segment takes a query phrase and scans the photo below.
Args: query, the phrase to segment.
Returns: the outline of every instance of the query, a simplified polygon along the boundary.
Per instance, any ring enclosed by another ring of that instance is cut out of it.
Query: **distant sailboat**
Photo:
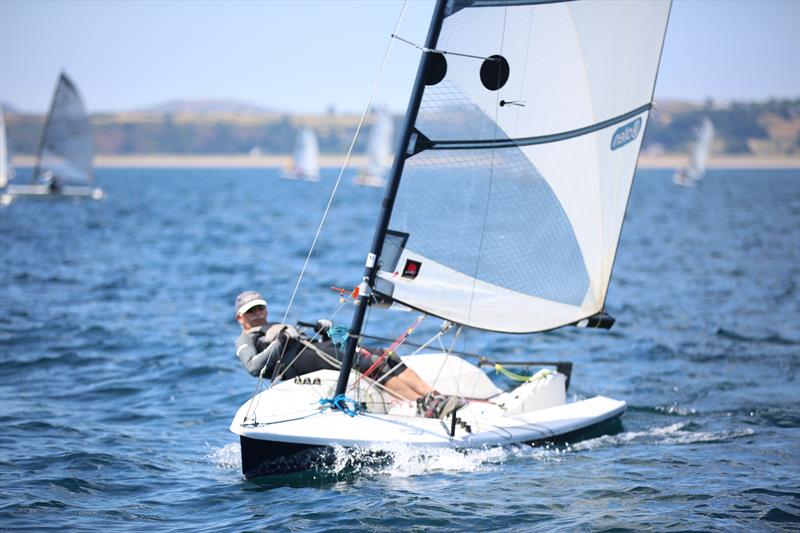
[[[292,166],[285,172],[283,177],[287,179],[303,179],[309,181],[318,181],[320,176],[319,167],[319,151],[317,138],[314,132],[311,128],[304,128],[299,133],[296,140],[295,149],[293,157]]]
[[[680,169],[674,174],[673,181],[677,184],[683,186],[694,186],[695,182],[701,180],[705,173],[707,160],[712,146],[715,131],[714,126],[710,118],[705,117],[698,132],[697,138],[694,144],[689,165],[685,168]]]
[[[355,180],[356,185],[382,187],[386,185],[386,176],[391,165],[393,129],[392,119],[387,110],[382,110],[377,113],[376,121],[369,134],[367,148],[367,164],[360,171]]]
[[[14,178],[15,172],[11,163],[11,153],[8,146],[4,118],[2,112],[0,112],[0,189],[6,186],[10,180]]]
[[[104,198],[104,191],[94,187],[93,162],[93,143],[90,123],[80,96],[74,84],[63,72],[59,77],[37,151],[32,177],[32,185],[11,185],[7,187],[7,194],[17,197],[23,196],[42,197],[86,197],[98,200]]]
[[[4,120],[2,112],[0,110],[0,192],[0,205],[9,205],[13,200],[13,196],[6,194],[3,190],[11,179],[13,179],[15,174],[11,161],[11,157],[7,142],[6,132]]]

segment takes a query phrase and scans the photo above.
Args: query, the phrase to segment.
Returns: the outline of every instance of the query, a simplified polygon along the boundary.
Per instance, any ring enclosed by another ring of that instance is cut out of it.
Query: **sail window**
[[[480,78],[483,85],[490,91],[496,91],[503,87],[508,80],[510,72],[510,68],[506,59],[500,55],[492,55],[483,62],[480,69]]]
[[[447,61],[442,53],[432,52],[429,56],[425,72],[425,84],[428,86],[432,86],[437,84],[443,80],[447,71]]]
[[[394,272],[397,266],[401,254],[406,245],[409,237],[408,233],[399,232],[391,230],[387,230],[379,264],[383,270],[390,272]]]
[[[421,266],[421,262],[408,259],[405,265],[403,270],[402,277],[410,279],[416,279],[419,273]]]

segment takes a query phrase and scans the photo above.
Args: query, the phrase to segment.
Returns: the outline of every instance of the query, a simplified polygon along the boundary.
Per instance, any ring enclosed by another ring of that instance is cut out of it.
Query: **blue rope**
[[[330,328],[327,333],[329,337],[340,350],[345,351],[350,332],[346,326],[335,326]]]
[[[337,408],[349,416],[352,417],[356,416],[360,409],[360,405],[354,400],[345,396],[344,394],[340,394],[331,399],[324,398],[319,400],[320,403],[323,407],[322,412],[331,406]],[[352,402],[354,407],[351,409],[346,402]]]

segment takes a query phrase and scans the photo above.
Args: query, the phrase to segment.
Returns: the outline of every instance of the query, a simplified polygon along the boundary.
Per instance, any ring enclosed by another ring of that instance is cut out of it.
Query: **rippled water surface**
[[[109,193],[105,202],[20,201],[0,211],[0,462],[0,528],[16,531],[249,531],[253,530],[366,531],[569,531],[576,530],[741,531],[800,530],[800,174],[796,171],[711,171],[696,190],[674,187],[667,171],[640,171],[634,186],[606,309],[619,320],[610,332],[566,329],[536,336],[468,334],[459,348],[503,359],[565,359],[575,362],[570,395],[576,399],[599,394],[629,401],[629,409],[614,433],[556,448],[519,447],[471,452],[418,452],[398,447],[391,462],[354,466],[344,461],[326,471],[247,481],[242,480],[237,437],[227,430],[232,416],[256,385],[232,353],[238,327],[233,317],[233,299],[239,291],[253,287],[269,294],[272,318],[282,317],[337,174],[331,169],[318,184],[284,181],[272,170],[105,170],[97,180]],[[339,305],[329,286],[353,286],[360,277],[382,191],[353,187],[347,177],[290,314],[292,320],[329,316]],[[370,313],[368,331],[394,337],[413,321],[414,315],[375,310]],[[420,327],[419,341],[439,328],[432,318]],[[345,308],[334,320],[347,325],[350,311]]]

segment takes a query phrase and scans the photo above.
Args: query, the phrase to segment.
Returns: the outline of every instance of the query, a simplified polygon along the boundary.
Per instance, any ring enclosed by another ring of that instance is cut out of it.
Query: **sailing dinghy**
[[[367,163],[360,171],[355,180],[356,185],[375,187],[386,187],[386,176],[389,170],[392,146],[393,129],[391,116],[386,109],[382,109],[376,115],[376,119],[368,137],[367,152]]]
[[[444,320],[444,326],[520,334],[545,331],[569,325],[607,327],[614,322],[603,311],[642,138],[648,118],[670,7],[670,1],[439,0],[436,4],[386,191],[346,340],[340,371],[322,370],[287,381],[274,380],[240,407],[229,429],[240,437],[243,473],[247,477],[309,469],[331,453],[386,452],[397,446],[462,449],[570,439],[624,414],[626,402],[601,396],[567,403],[568,371],[541,371],[511,391],[501,391],[479,367],[450,352],[418,353],[403,360],[439,392],[461,400],[440,419],[422,417],[409,402],[399,401],[369,377],[351,370],[368,306],[380,303],[406,307]]]
[[[91,126],[78,90],[72,81],[63,72],[59,77],[37,150],[31,185],[9,185],[4,192],[11,197],[55,198],[62,197],[78,198],[83,197],[99,200],[105,196],[102,189],[94,187],[93,162],[93,142],[91,132]]]
[[[300,179],[308,181],[318,181],[320,177],[319,162],[319,151],[317,138],[315,132],[310,128],[304,128],[298,134],[296,140],[292,163],[290,168],[283,173],[283,179]]]

